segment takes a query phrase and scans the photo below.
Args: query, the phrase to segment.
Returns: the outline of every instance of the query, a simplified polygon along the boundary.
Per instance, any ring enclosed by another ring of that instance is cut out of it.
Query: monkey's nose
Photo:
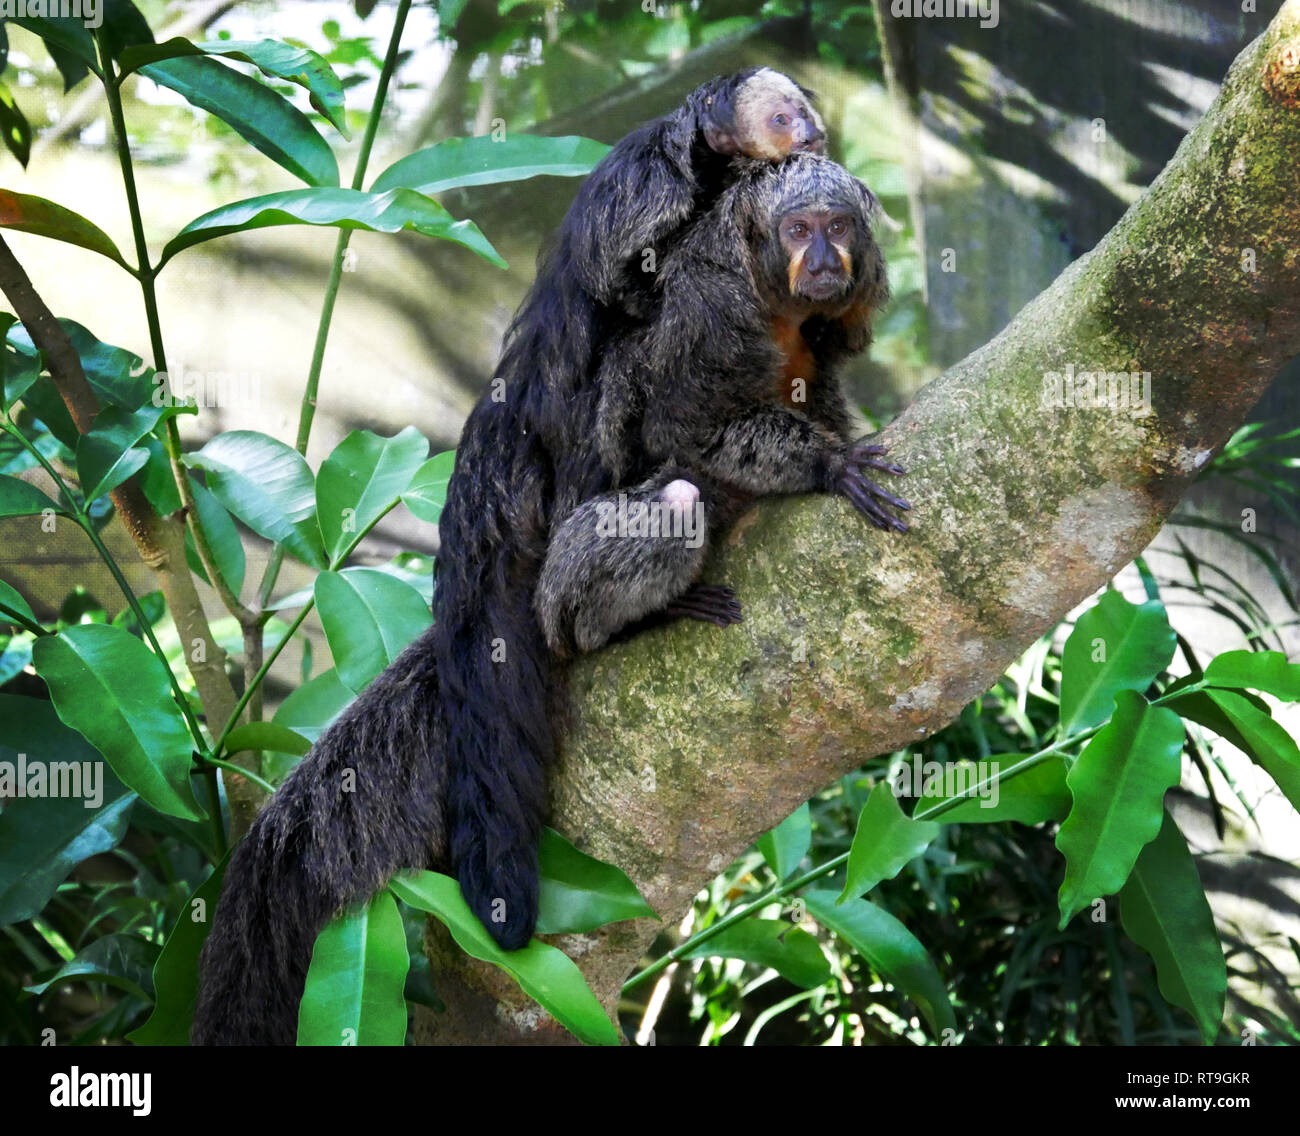
[[[825,134],[809,121],[804,123],[803,139],[798,148],[805,151],[819,154],[824,152],[825,146]]]

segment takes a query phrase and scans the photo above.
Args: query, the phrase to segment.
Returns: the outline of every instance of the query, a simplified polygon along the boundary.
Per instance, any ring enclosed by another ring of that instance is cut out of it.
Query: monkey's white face
[[[740,150],[748,156],[775,161],[783,159],[793,152],[823,153],[825,149],[825,133],[821,118],[798,87],[786,77],[766,68],[748,80],[735,101],[736,126]]]

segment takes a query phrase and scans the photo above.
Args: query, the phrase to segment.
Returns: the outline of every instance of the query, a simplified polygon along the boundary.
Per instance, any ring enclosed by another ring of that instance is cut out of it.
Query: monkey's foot
[[[903,511],[911,510],[907,501],[887,492],[866,477],[863,469],[875,469],[895,475],[903,475],[906,471],[895,463],[883,460],[888,447],[858,442],[853,445],[848,452],[845,469],[838,480],[836,488],[876,527],[901,532],[908,532],[907,524],[885,509],[884,505]]]
[[[742,621],[741,605],[733,590],[724,586],[695,585],[666,606],[665,615],[674,618],[690,618],[712,623],[718,626],[723,627]]]

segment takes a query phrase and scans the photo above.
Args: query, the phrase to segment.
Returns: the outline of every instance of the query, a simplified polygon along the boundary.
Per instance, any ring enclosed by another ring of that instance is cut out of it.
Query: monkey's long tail
[[[346,709],[275,793],[229,860],[212,929],[201,954],[199,991],[191,1038],[194,1045],[293,1045],[296,1039],[298,1009],[316,936],[336,910],[366,899],[401,868],[442,865],[446,859],[445,808],[446,788],[445,731],[429,631],[420,637]]]

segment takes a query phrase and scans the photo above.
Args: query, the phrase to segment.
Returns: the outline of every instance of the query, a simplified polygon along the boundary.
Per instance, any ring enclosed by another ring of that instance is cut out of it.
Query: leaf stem
[[[341,282],[344,261],[351,235],[350,230],[341,229],[338,234],[320,314],[309,372],[301,401],[295,448],[305,457],[316,410],[320,378],[330,329]],[[362,190],[373,145],[381,118],[391,79],[396,69],[400,43],[412,0],[400,0],[357,159],[351,186],[354,190]],[[273,550],[258,591],[258,602],[263,622],[269,620],[268,604],[285,555],[283,546],[277,544]]]

